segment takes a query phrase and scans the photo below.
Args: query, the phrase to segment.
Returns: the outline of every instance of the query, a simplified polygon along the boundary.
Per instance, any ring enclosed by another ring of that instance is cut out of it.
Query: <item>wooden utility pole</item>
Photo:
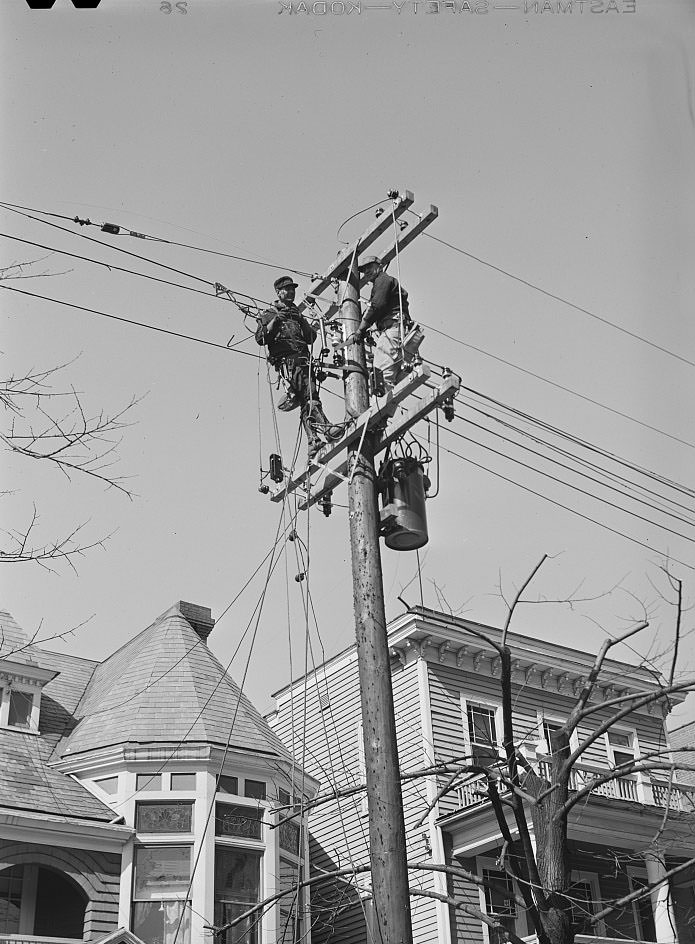
[[[379,538],[379,514],[374,461],[374,431],[367,429],[360,449],[358,440],[348,445],[349,492],[349,518],[352,560],[353,591],[369,818],[370,856],[374,918],[373,937],[378,944],[411,944],[412,938],[404,821],[383,588]],[[347,336],[356,330],[360,321],[359,279],[354,258],[343,294],[342,318]],[[366,372],[347,373],[345,381],[345,404],[348,415],[358,416],[370,407]],[[350,346],[349,356],[359,367],[366,367],[362,343]]]
[[[299,508],[305,509],[325,497],[347,480],[348,486],[354,605],[369,816],[370,855],[374,924],[370,938],[377,944],[412,944],[412,936],[404,821],[379,540],[380,524],[374,457],[439,406],[453,411],[453,399],[460,386],[460,378],[446,370],[438,386],[430,384],[430,369],[420,364],[388,394],[370,405],[364,347],[362,343],[348,347],[348,361],[357,370],[346,371],[344,383],[346,414],[355,418],[339,441],[326,445],[305,470],[288,478],[270,494],[274,502],[284,501],[289,493],[300,490]],[[323,320],[339,315],[347,338],[357,329],[360,320],[358,256],[392,225],[396,231],[392,245],[379,256],[385,265],[437,218],[438,210],[433,206],[402,233],[395,221],[413,204],[414,196],[408,191],[394,200],[392,213],[382,213],[354,243],[346,248],[315,283],[311,291],[298,307],[302,310],[339,278],[344,279],[340,301],[330,305]],[[402,404],[420,387],[420,397],[384,428],[396,405]]]

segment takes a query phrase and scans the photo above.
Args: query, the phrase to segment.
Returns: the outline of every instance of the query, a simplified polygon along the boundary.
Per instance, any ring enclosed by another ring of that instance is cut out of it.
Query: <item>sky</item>
[[[32,214],[67,228],[68,233],[0,207],[2,287],[0,294],[5,378],[64,364],[53,380],[56,390],[76,389],[88,414],[119,412],[135,398],[112,472],[124,476],[132,498],[93,479],[10,454],[3,455],[3,529],[20,531],[37,508],[36,536],[49,541],[81,524],[84,543],[104,542],[68,565],[4,564],[0,602],[28,632],[47,638],[76,631],[50,645],[90,658],[103,659],[180,598],[210,607],[218,620],[209,645],[261,711],[272,707],[272,692],[354,640],[348,526],[345,508],[299,515],[299,542],[279,541],[276,570],[261,564],[292,514],[258,492],[259,472],[275,449],[268,371],[236,305],[214,297],[213,282],[270,302],[274,278],[286,272],[318,273],[369,226],[390,190],[413,191],[417,213],[436,205],[440,216],[400,256],[400,275],[426,336],[421,353],[460,374],[467,390],[453,423],[417,430],[430,444],[439,493],[428,502],[429,544],[417,555],[382,550],[387,617],[418,603],[497,624],[508,600],[545,553],[549,556],[526,595],[545,604],[518,607],[512,628],[589,650],[646,615],[651,625],[615,656],[668,665],[676,611],[663,563],[684,583],[681,672],[695,669],[691,605],[695,583],[692,404],[695,399],[695,197],[693,49],[695,11],[688,0],[568,0],[561,2],[313,3],[229,0],[103,0],[91,11],[57,0],[52,10],[30,10],[26,0],[1,0],[0,201],[257,260],[246,262]],[[537,435],[539,426],[500,409],[493,399],[655,474],[649,477],[563,439],[563,449],[653,489],[645,506],[630,499],[619,481],[611,490],[548,461],[555,454],[497,421]],[[297,414],[278,415],[283,458],[289,465],[297,428]],[[342,419],[341,387],[333,380],[322,398],[330,418]],[[109,269],[108,263],[179,283],[173,286]],[[115,246],[141,254],[187,274],[123,256]],[[56,249],[88,256],[107,266],[61,255]],[[312,281],[300,275],[300,298]]]

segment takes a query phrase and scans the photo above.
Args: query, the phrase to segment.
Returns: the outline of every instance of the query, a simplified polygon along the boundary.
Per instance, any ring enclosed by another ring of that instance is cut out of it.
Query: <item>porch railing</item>
[[[591,792],[595,795],[638,803],[681,812],[695,812],[695,789],[655,780],[646,776],[630,775],[611,779],[593,786]],[[459,808],[467,808],[486,802],[487,798],[482,788],[483,778],[475,778],[460,785],[457,789]],[[573,769],[570,778],[570,790],[577,791],[583,789],[608,772],[610,768],[576,764]],[[549,762],[539,758],[538,765],[540,775],[547,778],[549,774]]]

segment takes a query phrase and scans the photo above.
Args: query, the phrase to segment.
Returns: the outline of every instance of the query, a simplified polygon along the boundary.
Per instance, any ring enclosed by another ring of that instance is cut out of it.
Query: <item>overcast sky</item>
[[[594,462],[656,491],[646,505],[549,462],[547,456],[572,462],[498,424],[495,415],[537,435],[538,427],[492,409],[491,397],[690,490],[694,483],[695,124],[692,61],[695,15],[688,0],[427,3],[323,5],[233,0],[189,0],[169,7],[158,0],[104,0],[91,12],[58,0],[51,11],[30,11],[25,0],[1,0],[2,150],[0,200],[315,273],[367,227],[390,189],[414,191],[418,213],[438,205],[440,218],[427,231],[469,255],[422,235],[399,260],[414,317],[426,326],[425,356],[460,373],[472,393],[440,435],[439,494],[428,505],[430,543],[421,551],[423,603],[494,623],[505,616],[498,585],[510,596],[545,552],[552,556],[533,585],[537,595],[594,598],[576,606],[529,606],[519,611],[517,629],[591,650],[647,610],[652,624],[624,658],[668,650],[675,613],[659,599],[670,592],[659,567],[668,553],[691,601],[695,577],[693,497],[593,453]],[[41,259],[23,272],[51,275],[2,283],[9,286],[223,345],[244,341],[235,353],[8,291],[1,293],[5,376],[66,363],[55,386],[78,389],[89,412],[116,411],[139,397],[117,455],[134,499],[78,475],[68,482],[53,468],[5,456],[4,528],[22,529],[36,505],[46,541],[85,521],[84,540],[109,539],[70,568],[51,573],[32,563],[4,567],[1,603],[26,630],[49,636],[90,620],[61,646],[68,651],[102,659],[180,598],[209,606],[219,618],[274,543],[281,510],[258,492],[260,466],[275,447],[266,370],[238,309],[203,283],[121,255],[115,245],[268,301],[277,269],[100,231],[46,216],[69,234],[2,209],[1,265]],[[305,624],[294,544],[272,574],[254,641],[239,642],[263,590],[265,567],[215,628],[209,644],[248,693],[261,710],[271,706],[270,694],[312,662],[348,646],[354,635],[346,511],[338,507],[329,520],[315,510],[297,526],[310,553],[311,653],[305,654]],[[388,616],[420,600],[416,555],[383,551]],[[201,295],[4,238],[8,234],[203,289]],[[284,460],[290,461],[298,414],[279,415]],[[333,381],[323,401],[331,418],[342,418],[341,389]],[[694,667],[692,637],[686,638],[683,667]],[[590,454],[565,440],[560,445],[583,460]],[[523,442],[543,455],[524,451],[494,433]]]

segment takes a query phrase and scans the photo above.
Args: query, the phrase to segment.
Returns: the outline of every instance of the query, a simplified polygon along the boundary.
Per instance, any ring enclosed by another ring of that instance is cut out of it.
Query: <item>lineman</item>
[[[362,316],[358,329],[348,338],[348,343],[361,343],[372,324],[376,327],[377,339],[374,354],[374,367],[381,372],[387,391],[395,386],[405,375],[403,364],[402,337],[412,324],[409,313],[408,294],[396,279],[384,272],[384,268],[379,258],[375,256],[368,256],[359,263],[359,269],[372,284],[369,306]],[[401,317],[403,324],[401,331]]]
[[[282,276],[273,283],[278,299],[259,317],[255,337],[258,344],[267,346],[268,361],[285,381],[288,388],[288,395],[279,406],[286,410],[301,406],[301,421],[307,435],[309,459],[313,458],[324,443],[339,437],[342,431],[341,427],[331,426],[324,414],[311,367],[311,347],[317,333],[294,304],[295,293],[297,285],[290,276]]]

